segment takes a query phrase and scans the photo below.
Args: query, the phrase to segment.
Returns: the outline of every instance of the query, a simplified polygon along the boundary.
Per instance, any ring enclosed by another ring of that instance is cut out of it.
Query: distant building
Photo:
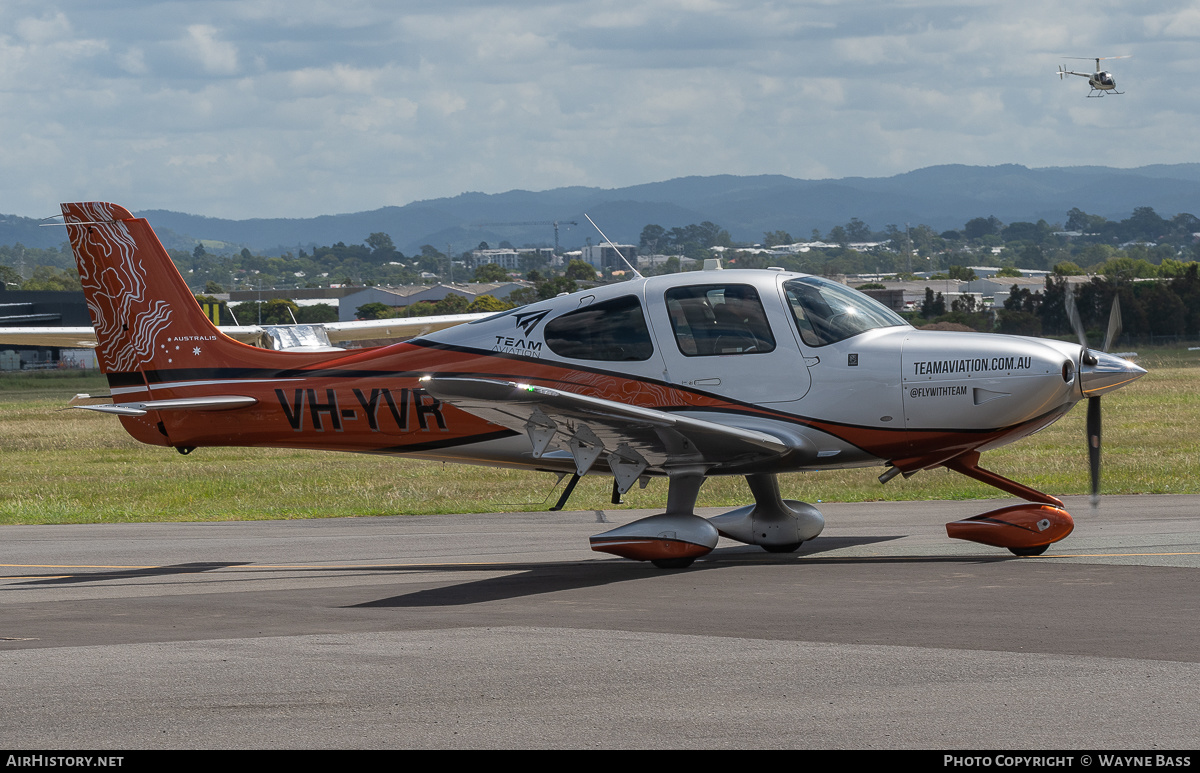
[[[342,298],[339,303],[339,321],[355,321],[357,308],[370,303],[381,303],[387,306],[396,307],[407,306],[422,302],[437,302],[451,294],[460,295],[470,302],[483,295],[490,295],[500,300],[505,300],[512,291],[528,285],[521,282],[507,283],[466,283],[458,284],[416,285],[392,288],[376,287],[365,288]]]
[[[1045,288],[1045,277],[1003,277],[991,276],[993,277],[979,279],[966,283],[962,287],[963,291],[976,293],[985,298],[992,298],[994,308],[1001,309],[1010,294],[1011,289],[1014,285],[1020,290],[1025,289],[1032,293],[1042,292]]]
[[[34,291],[9,290],[0,292],[0,327],[91,327],[91,320],[82,291]],[[56,367],[60,362],[76,367],[97,367],[92,349],[71,349],[58,347],[6,345],[0,351],[0,369],[11,370],[26,368]]]
[[[637,265],[637,247],[633,245],[605,242],[598,245],[585,247],[582,252],[582,259],[598,270],[608,268],[627,269],[625,260],[631,265]]]
[[[529,255],[536,255],[547,261],[552,261],[555,257],[554,251],[552,247],[537,247],[535,248],[518,248],[517,251],[522,257]]]
[[[1000,267],[982,266],[969,266],[968,269],[974,272],[979,279],[988,279],[994,277],[1001,269]],[[1017,271],[1021,272],[1022,278],[1035,278],[1042,279],[1053,272],[1049,270],[1028,269],[1018,268]],[[1002,281],[1007,277],[997,277],[995,281]]]
[[[548,247],[534,248],[499,249],[473,250],[471,254],[474,266],[477,267],[488,264],[498,264],[507,271],[518,271],[522,269],[522,259],[530,256],[539,258],[549,263],[553,262],[554,257],[553,248]]]
[[[333,286],[324,288],[312,288],[235,290],[225,294],[218,294],[199,293],[210,295],[233,304],[284,299],[295,301],[299,305],[311,305],[301,301],[320,302],[326,302],[333,305],[342,297],[356,291],[360,288],[345,286]]]
[[[905,294],[903,290],[899,289],[864,289],[861,292],[878,301],[892,310],[897,312],[905,310]]]
[[[638,256],[636,264],[639,268],[657,268],[663,265],[669,260],[673,258],[677,259],[681,268],[689,268],[696,264],[697,260],[681,255],[676,255],[654,254],[655,255]]]
[[[908,309],[919,308],[924,301],[926,287],[936,293],[941,293],[949,311],[952,301],[970,295],[974,297],[977,307],[1002,309],[1013,287],[1033,293],[1044,292],[1047,272],[1031,270],[1021,272],[1037,276],[1003,277],[993,275],[968,282],[950,279],[919,279],[912,281],[897,281],[889,276],[869,275],[850,276],[845,283],[853,287],[869,282],[883,284],[886,289],[862,291],[894,309]],[[1067,285],[1071,287],[1087,283],[1092,278],[1085,276],[1065,277]],[[997,270],[986,267],[971,267],[977,273],[988,273]],[[902,300],[897,299],[896,292],[901,294]]]
[[[496,264],[507,270],[518,270],[520,266],[520,253],[514,249],[478,249],[472,251],[472,258],[476,267],[488,264]]]

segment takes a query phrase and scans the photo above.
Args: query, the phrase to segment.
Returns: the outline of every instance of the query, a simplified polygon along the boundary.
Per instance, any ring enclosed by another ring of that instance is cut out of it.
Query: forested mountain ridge
[[[778,175],[688,177],[615,189],[568,187],[539,192],[515,190],[496,194],[468,193],[363,212],[298,219],[277,218],[221,219],[160,210],[139,211],[137,215],[147,217],[168,247],[187,250],[200,239],[270,255],[336,243],[356,244],[372,233],[387,233],[404,254],[418,253],[424,244],[457,253],[481,242],[550,245],[553,241],[552,225],[485,225],[481,224],[560,222],[560,243],[568,249],[600,241],[582,216],[587,212],[616,241],[635,244],[647,222],[668,228],[707,221],[721,224],[737,242],[760,242],[767,231],[782,230],[805,236],[858,218],[878,231],[889,225],[924,224],[938,231],[957,228],[974,217],[995,217],[1001,221],[1065,223],[1072,208],[1118,221],[1139,207],[1151,207],[1166,218],[1200,209],[1200,164],[1190,163],[1125,169],[1096,166],[1029,169],[1020,165],[980,166],[949,165],[930,167],[889,177],[804,180]],[[40,228],[36,219],[0,215],[0,245],[58,246],[66,236],[60,228]]]

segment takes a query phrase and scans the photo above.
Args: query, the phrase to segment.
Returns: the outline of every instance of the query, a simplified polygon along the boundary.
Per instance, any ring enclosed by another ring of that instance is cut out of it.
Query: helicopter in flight
[[[1105,60],[1130,58],[1132,54],[1113,57],[1065,57],[1071,59],[1094,59],[1096,66],[1096,71],[1091,73],[1070,71],[1060,64],[1058,71],[1061,80],[1068,74],[1087,78],[1091,89],[1087,97],[1103,97],[1106,93],[1121,94],[1125,93],[1116,91],[1116,81],[1110,72],[1100,70],[1100,62]]]

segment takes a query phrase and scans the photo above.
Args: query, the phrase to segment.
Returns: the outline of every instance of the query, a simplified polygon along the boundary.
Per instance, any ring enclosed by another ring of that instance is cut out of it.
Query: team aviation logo
[[[549,312],[549,309],[539,311],[514,314],[516,327],[521,331],[520,337],[496,335],[492,351],[505,354],[536,358],[541,357],[542,342],[528,340],[537,326]]]
[[[523,331],[524,336],[529,336],[540,321],[549,313],[548,309],[539,311],[514,314],[516,326]]]

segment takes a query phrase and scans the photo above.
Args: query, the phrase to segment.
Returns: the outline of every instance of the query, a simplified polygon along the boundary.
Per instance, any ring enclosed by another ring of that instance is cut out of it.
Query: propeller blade
[[[1076,303],[1073,291],[1069,284],[1064,287],[1065,292],[1064,301],[1067,315],[1070,323],[1079,340],[1080,344],[1085,350],[1089,348],[1086,339],[1086,335]]]
[[[1086,334],[1076,303],[1073,292],[1070,286],[1066,284],[1065,288],[1064,303],[1069,321],[1078,338],[1082,348],[1081,359],[1081,364],[1092,366],[1096,365],[1098,359],[1089,349],[1086,338]]]
[[[1086,425],[1091,487],[1091,502],[1093,509],[1097,508],[1099,503],[1100,483],[1101,439],[1101,420],[1100,397],[1090,397],[1088,401]]]
[[[1111,345],[1122,330],[1122,320],[1119,302],[1119,296],[1114,295],[1114,299],[1110,314],[1110,318],[1102,351],[1108,352]]]

